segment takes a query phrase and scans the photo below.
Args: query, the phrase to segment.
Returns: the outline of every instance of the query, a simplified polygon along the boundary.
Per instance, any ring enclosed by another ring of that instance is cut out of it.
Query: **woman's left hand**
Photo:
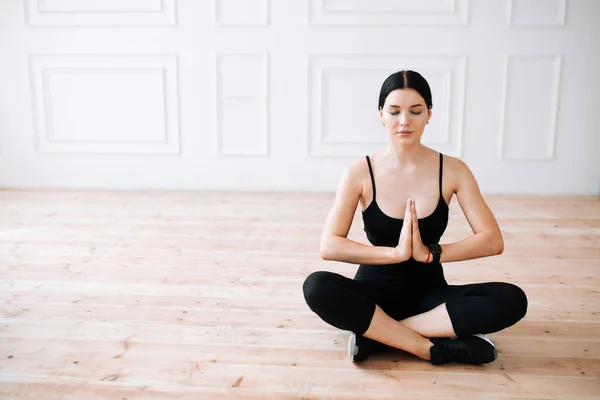
[[[412,258],[419,262],[426,263],[427,260],[433,258],[429,255],[429,251],[428,247],[423,244],[420,233],[418,223],[418,217],[416,212],[416,208],[414,200],[410,200],[412,219]]]

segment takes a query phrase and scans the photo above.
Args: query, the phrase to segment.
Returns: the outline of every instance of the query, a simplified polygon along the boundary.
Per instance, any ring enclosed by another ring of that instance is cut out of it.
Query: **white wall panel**
[[[219,26],[236,26],[240,27],[247,26],[265,26],[269,24],[269,0],[215,0],[215,23]]]
[[[307,139],[308,154],[312,156],[341,157],[356,157],[375,150],[386,144],[390,140],[380,128],[380,122],[377,112],[377,99],[382,82],[401,65],[408,69],[418,70],[428,81],[433,93],[433,114],[422,138],[423,142],[449,154],[460,156],[463,119],[466,56],[457,56],[440,55],[364,55],[315,55],[308,58],[307,97],[308,121],[309,131]]]
[[[463,0],[352,0],[308,0],[308,23],[315,25],[344,26],[398,26],[403,25],[410,26],[427,25],[431,26],[456,25],[466,25],[468,21],[469,0]]]
[[[567,0],[510,0],[509,9],[509,25],[517,27],[556,26],[563,26],[565,23]]]
[[[268,105],[268,56],[264,54],[222,54],[217,57],[217,111],[218,125],[217,131],[218,154],[225,155],[269,156]]]
[[[70,154],[91,153],[114,154],[179,154],[179,133],[177,87],[177,60],[175,56],[147,56],[143,57],[91,55],[65,56],[38,55],[30,58],[31,86],[36,119],[37,149],[40,153],[66,153]]]
[[[176,0],[104,0],[100,1],[92,0],[24,0],[27,23],[32,26],[60,27],[75,26],[143,26],[158,25],[171,26],[176,24]]]
[[[553,55],[548,56],[540,55],[509,55],[506,60],[504,96],[504,115],[501,132],[500,155],[502,159],[531,160],[550,160],[554,158],[554,149],[561,66],[561,57]]]

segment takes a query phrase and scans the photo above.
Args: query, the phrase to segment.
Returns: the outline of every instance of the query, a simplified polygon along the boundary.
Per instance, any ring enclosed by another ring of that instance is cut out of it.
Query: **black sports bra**
[[[373,197],[372,201],[369,205],[362,213],[364,225],[364,229],[368,239],[374,246],[384,246],[393,247],[397,246],[400,234],[403,224],[403,219],[394,218],[387,215],[380,209],[376,201],[376,189],[372,166],[369,156],[366,156],[369,168],[373,189]],[[432,214],[423,218],[419,218],[418,222],[422,240],[424,244],[438,243],[448,225],[449,209],[442,194],[442,182],[443,156],[440,152],[439,165],[439,200],[436,208]]]

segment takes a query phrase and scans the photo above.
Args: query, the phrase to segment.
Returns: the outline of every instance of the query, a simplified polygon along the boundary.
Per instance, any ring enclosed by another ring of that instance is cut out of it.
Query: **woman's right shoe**
[[[353,362],[358,362],[363,360],[359,360],[359,348],[356,341],[356,335],[353,331],[349,333],[348,348],[348,354],[349,360]]]
[[[453,339],[449,338],[429,338],[433,345],[430,349],[431,361],[432,365],[439,365],[454,362],[459,362],[477,365],[482,364],[489,363],[495,360],[497,356],[496,348],[492,341],[484,335],[477,334],[466,336]]]
[[[349,333],[348,350],[348,354],[349,360],[355,363],[361,362],[367,359],[371,355],[382,353],[391,348],[386,345],[360,335],[356,335],[353,331]]]

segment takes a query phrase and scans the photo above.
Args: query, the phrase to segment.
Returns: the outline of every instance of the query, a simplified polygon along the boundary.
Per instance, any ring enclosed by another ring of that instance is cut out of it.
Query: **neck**
[[[393,167],[402,169],[409,168],[413,168],[423,159],[425,147],[420,142],[414,143],[396,143],[391,141],[384,151],[384,158],[388,159]]]

